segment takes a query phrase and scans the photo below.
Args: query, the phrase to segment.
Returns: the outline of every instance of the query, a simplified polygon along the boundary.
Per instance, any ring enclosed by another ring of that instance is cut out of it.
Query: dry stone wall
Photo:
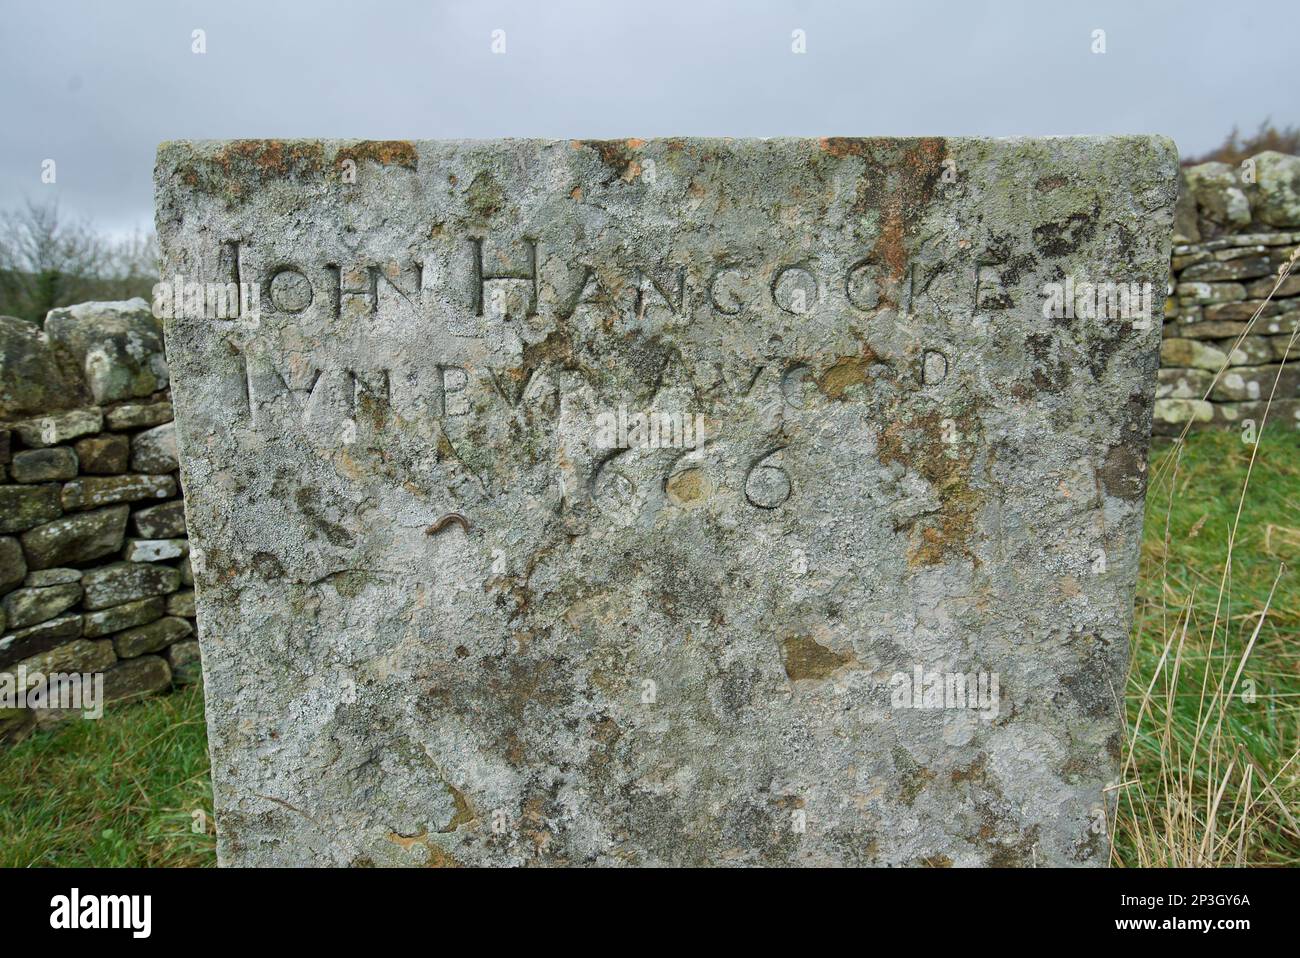
[[[0,687],[15,688],[50,673],[103,673],[103,702],[121,701],[196,680],[199,673],[199,648],[194,636],[194,602],[167,367],[160,325],[143,299],[85,304],[51,311],[42,327],[16,318],[0,316]],[[13,742],[44,723],[78,715],[76,710],[0,708],[0,744]]]
[[[1218,427],[1241,430],[1248,435],[1259,432],[1270,395],[1274,398],[1267,418],[1271,428],[1300,429],[1300,344],[1295,333],[1300,322],[1300,273],[1285,280],[1252,325],[1251,319],[1274,286],[1279,268],[1293,256],[1300,241],[1300,157],[1266,151],[1236,167],[1215,161],[1184,170],[1171,264],[1170,295],[1166,305],[1154,433],[1177,436],[1190,421],[1193,428]]]

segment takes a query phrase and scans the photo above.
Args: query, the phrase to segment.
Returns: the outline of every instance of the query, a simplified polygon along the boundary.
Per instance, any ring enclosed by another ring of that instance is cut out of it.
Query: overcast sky
[[[152,168],[155,145],[163,139],[320,136],[380,138],[852,135],[906,134],[975,135],[1158,132],[1173,136],[1185,155],[1216,146],[1235,124],[1250,132],[1269,115],[1278,125],[1298,123],[1296,0],[1253,0],[1238,4],[1192,0],[1026,0],[897,0],[889,3],[774,0],[518,0],[371,0],[359,3],[258,0],[0,1],[0,81],[5,94],[0,121],[0,207],[55,196],[65,211],[115,233],[152,225]],[[41,184],[42,161],[56,160],[57,183]],[[205,30],[206,54],[191,52],[195,29]],[[806,54],[792,53],[792,30],[806,35]],[[505,31],[505,54],[492,52],[494,30]],[[1092,53],[1096,29],[1105,30],[1105,54]]]

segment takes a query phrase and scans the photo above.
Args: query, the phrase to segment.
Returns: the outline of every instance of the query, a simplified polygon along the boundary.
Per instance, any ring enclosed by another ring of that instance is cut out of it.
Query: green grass
[[[1300,711],[1300,543],[1300,433],[1275,424],[1254,447],[1235,433],[1201,433],[1153,448],[1133,642],[1133,663],[1126,696],[1129,735],[1115,824],[1114,862],[1132,866],[1300,865]]]
[[[1300,710],[1300,576],[1290,570],[1300,566],[1300,434],[1274,428],[1253,448],[1231,433],[1200,433],[1153,450],[1133,646],[1133,666],[1126,696],[1130,735],[1112,828],[1116,865],[1300,865]],[[110,710],[97,722],[76,721],[33,736],[0,755],[0,865],[205,866],[214,864],[210,791],[201,690],[195,688]],[[206,830],[192,831],[194,811],[201,812]],[[1249,468],[1249,490],[1243,501],[1241,489]]]
[[[209,866],[215,864],[211,791],[201,688],[194,686],[164,696],[108,709],[97,722],[74,719],[51,730],[38,732],[0,755],[0,867],[55,866]]]

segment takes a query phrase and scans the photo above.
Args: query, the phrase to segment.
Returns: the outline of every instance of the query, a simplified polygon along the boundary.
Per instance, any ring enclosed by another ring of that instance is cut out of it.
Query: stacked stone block
[[[200,671],[191,576],[162,329],[143,299],[120,303],[92,303],[51,311],[42,328],[16,318],[0,317],[0,594],[0,673],[18,673],[103,672],[105,703],[138,697],[196,680]],[[19,739],[41,723],[67,717],[57,710],[0,710],[0,743]]]
[[[1293,339],[1300,324],[1300,269],[1283,282],[1252,326],[1249,321],[1274,287],[1279,268],[1293,256],[1300,241],[1300,157],[1265,151],[1237,167],[1211,162],[1185,169],[1176,224],[1153,432],[1163,435],[1178,435],[1189,421],[1193,428],[1218,427],[1258,433],[1270,395],[1269,430],[1300,428],[1300,338]]]

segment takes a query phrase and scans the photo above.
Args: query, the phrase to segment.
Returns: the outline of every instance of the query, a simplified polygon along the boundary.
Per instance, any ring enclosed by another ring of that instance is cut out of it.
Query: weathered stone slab
[[[133,429],[153,426],[172,421],[173,417],[173,409],[170,401],[160,401],[151,403],[126,403],[109,410],[106,416],[108,428],[115,430]]]
[[[202,667],[199,642],[195,640],[184,640],[169,646],[166,651],[166,657],[171,667],[174,682],[179,685],[187,685],[197,683],[202,678]]]
[[[169,384],[161,327],[145,300],[137,298],[119,302],[90,302],[51,310],[43,326],[55,351],[64,355],[82,372],[97,404],[150,395]]]
[[[61,515],[60,488],[58,484],[0,486],[0,532],[20,532],[31,528]]]
[[[194,617],[195,611],[194,593],[191,589],[185,591],[177,592],[167,597],[167,614],[176,616],[189,617]]]
[[[75,605],[81,598],[81,587],[78,581],[45,587],[17,589],[5,596],[2,602],[6,615],[7,628],[19,629],[47,621]]]
[[[121,502],[132,502],[144,499],[158,499],[169,498],[177,493],[175,480],[169,475],[123,475],[83,477],[67,483],[63,486],[61,499],[63,507],[68,510],[86,509]]]
[[[177,641],[190,635],[194,629],[185,618],[167,616],[149,624],[129,629],[114,636],[114,642],[118,657],[122,659],[133,658],[145,653],[158,651]]]
[[[40,325],[14,317],[0,316],[0,419],[16,418],[79,405],[91,401],[89,391],[76,370],[61,362]]]
[[[153,694],[165,690],[171,685],[172,675],[166,660],[159,656],[145,655],[122,662],[105,671],[104,678],[103,701],[107,704],[129,700]]]
[[[178,558],[188,553],[188,540],[184,538],[171,538],[169,539],[128,539],[123,554],[124,560],[134,562],[151,562],[164,561]]]
[[[103,428],[103,412],[97,407],[88,407],[19,421],[11,424],[12,431],[17,433],[28,446],[40,448],[57,445],[85,435],[97,433]]]
[[[76,444],[75,448],[83,472],[96,475],[110,475],[123,473],[127,469],[130,452],[130,443],[127,436],[118,434],[104,434],[79,440]]]
[[[13,663],[25,660],[76,639],[82,634],[82,616],[75,614],[68,614],[0,636],[0,667],[6,667]]]
[[[145,598],[164,595],[176,590],[179,584],[179,572],[172,568],[149,563],[121,562],[89,570],[83,575],[84,607],[88,610],[99,610]]]
[[[170,143],[159,148],[156,193],[164,278],[238,286],[245,313],[221,318],[191,295],[166,325],[205,669],[221,861],[228,864],[1104,864],[1103,789],[1116,776],[1124,682],[1178,159],[1168,140],[1124,137],[1028,140],[921,139]],[[1198,282],[1189,294],[1210,303],[1225,291]]]
[[[27,565],[20,545],[16,538],[5,536],[0,536],[0,596],[22,583],[27,572]]]
[[[85,563],[117,551],[122,547],[129,510],[127,505],[108,507],[63,518],[37,526],[22,535],[21,540],[28,566],[37,571],[69,563]]]
[[[125,603],[100,610],[86,613],[84,617],[83,633],[86,638],[99,637],[151,622],[162,617],[167,607],[163,596],[155,596]]]
[[[74,450],[65,446],[22,451],[15,455],[11,467],[11,475],[15,482],[24,483],[46,482],[74,478],[78,470],[78,459]]]
[[[183,537],[186,533],[183,499],[139,509],[133,513],[132,519],[136,532],[143,538],[154,539]]]
[[[134,471],[145,473],[170,473],[178,468],[174,423],[167,423],[138,434],[131,439],[131,466]]]

